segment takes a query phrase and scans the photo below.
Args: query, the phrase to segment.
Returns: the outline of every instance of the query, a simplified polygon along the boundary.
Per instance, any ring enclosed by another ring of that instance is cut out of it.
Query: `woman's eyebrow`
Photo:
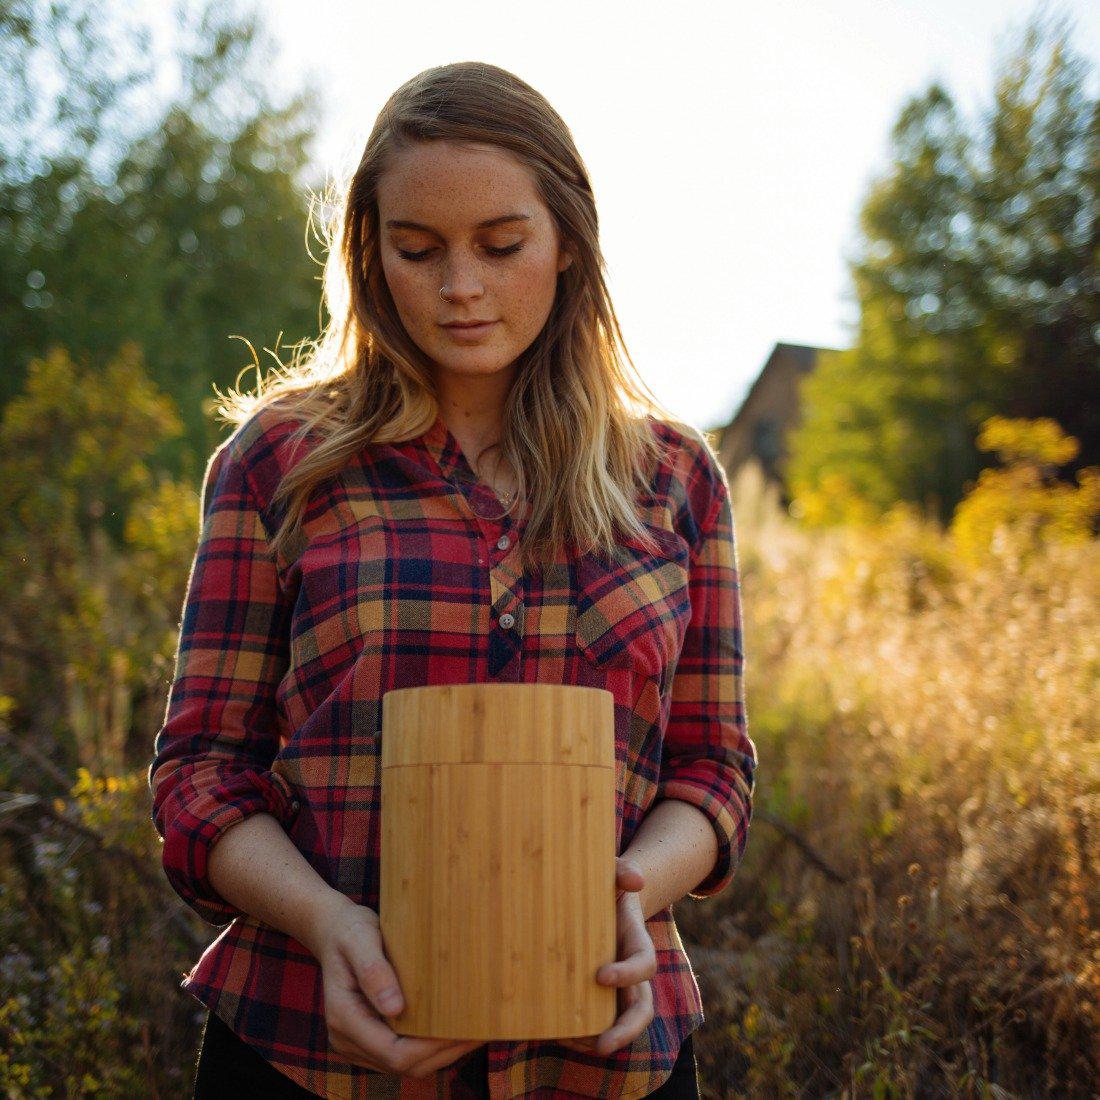
[[[501,215],[481,222],[474,228],[489,228],[503,223],[515,221],[531,221],[530,215],[515,213]],[[429,226],[406,220],[388,220],[386,224],[388,228],[403,228],[421,230],[432,232],[437,232]]]

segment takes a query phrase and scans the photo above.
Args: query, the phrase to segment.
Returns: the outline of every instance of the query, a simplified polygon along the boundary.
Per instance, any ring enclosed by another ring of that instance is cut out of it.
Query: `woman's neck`
[[[503,370],[490,375],[470,376],[457,376],[452,372],[439,371],[436,378],[437,394],[441,417],[461,448],[475,474],[498,494],[505,499],[516,490],[516,478],[501,455],[499,446],[505,401],[514,376],[512,370]]]

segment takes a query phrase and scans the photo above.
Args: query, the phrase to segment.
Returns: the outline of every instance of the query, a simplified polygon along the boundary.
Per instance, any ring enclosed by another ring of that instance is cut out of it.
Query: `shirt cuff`
[[[716,895],[729,885],[744,855],[752,811],[752,782],[745,779],[740,754],[731,752],[729,762],[722,762],[709,757],[678,765],[666,763],[657,787],[656,802],[665,799],[677,799],[698,807],[710,821],[718,841],[718,853],[713,869],[687,896],[695,900]]]
[[[165,830],[162,861],[166,876],[183,901],[206,922],[216,926],[225,925],[245,913],[221,897],[209,880],[209,858],[211,849],[228,829],[254,814],[267,813],[275,817],[284,828],[288,827],[300,808],[290,785],[282,775],[272,770],[232,770],[224,765],[217,765],[214,771],[222,773],[176,810]],[[188,780],[193,784],[196,777],[193,773]]]

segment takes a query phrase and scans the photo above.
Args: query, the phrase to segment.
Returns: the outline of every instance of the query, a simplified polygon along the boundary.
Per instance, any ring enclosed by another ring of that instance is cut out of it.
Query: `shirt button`
[[[498,549],[505,550],[510,546],[510,538],[506,535],[502,535],[497,542]]]
[[[300,810],[300,804],[299,800],[295,799],[291,803],[291,807],[292,811],[297,812]]]
[[[513,615],[509,613],[505,613],[499,617],[499,625],[504,629],[510,629],[515,623],[515,619]]]

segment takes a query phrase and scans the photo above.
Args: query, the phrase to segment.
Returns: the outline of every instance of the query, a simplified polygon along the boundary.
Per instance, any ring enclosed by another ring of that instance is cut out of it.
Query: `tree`
[[[991,415],[1053,419],[1082,442],[1075,469],[1100,461],[1100,287],[1096,265],[1100,235],[1100,105],[1086,90],[1087,65],[1070,51],[1066,26],[1035,18],[1000,68],[991,107],[972,129],[961,121],[949,92],[936,82],[905,105],[892,131],[893,165],[870,189],[861,213],[861,244],[850,264],[860,315],[854,347],[826,358],[802,383],[802,424],[789,438],[788,490],[806,514],[829,514],[827,485],[841,483],[882,510],[898,499],[929,506],[945,523],[988,459],[975,443],[980,427]]]
[[[1055,476],[1057,469],[1073,459],[1079,451],[1078,441],[1065,435],[1052,419],[1030,421],[992,417],[983,427],[977,442],[983,450],[995,452],[1003,465],[982,470],[977,483],[956,509],[950,530],[958,553],[969,561],[983,561],[998,538],[1010,534],[1016,536],[1016,554],[1039,554],[1047,542],[1084,543],[1094,537],[1100,517],[1100,467],[1085,467],[1077,472],[1077,486]]]
[[[252,356],[238,334],[257,348],[314,334],[319,321],[317,267],[306,251],[309,143],[316,124],[314,95],[307,89],[276,103],[269,88],[271,51],[253,14],[240,14],[230,5],[180,6],[173,55],[148,65],[148,29],[132,26],[97,0],[63,0],[44,9],[28,0],[0,0],[0,55],[8,72],[22,74],[5,93],[12,123],[0,160],[0,326],[4,346],[0,404],[19,392],[29,360],[57,343],[95,370],[107,362],[129,340],[142,348],[152,379],[177,401],[186,429],[163,458],[178,470],[193,472],[221,435],[204,408],[214,389],[231,385]],[[155,92],[151,77],[175,70],[178,84],[169,94]]]
[[[0,510],[8,518],[0,531],[0,696],[9,696],[17,707],[16,720],[69,771],[78,764],[117,772],[124,765],[135,705],[163,709],[163,685],[170,677],[178,614],[198,531],[198,491],[150,469],[149,460],[164,441],[180,436],[182,425],[171,400],[148,380],[137,345],[129,344],[99,372],[90,371],[58,347],[29,365],[25,390],[6,405],[0,420]],[[154,722],[138,722],[141,732]]]

